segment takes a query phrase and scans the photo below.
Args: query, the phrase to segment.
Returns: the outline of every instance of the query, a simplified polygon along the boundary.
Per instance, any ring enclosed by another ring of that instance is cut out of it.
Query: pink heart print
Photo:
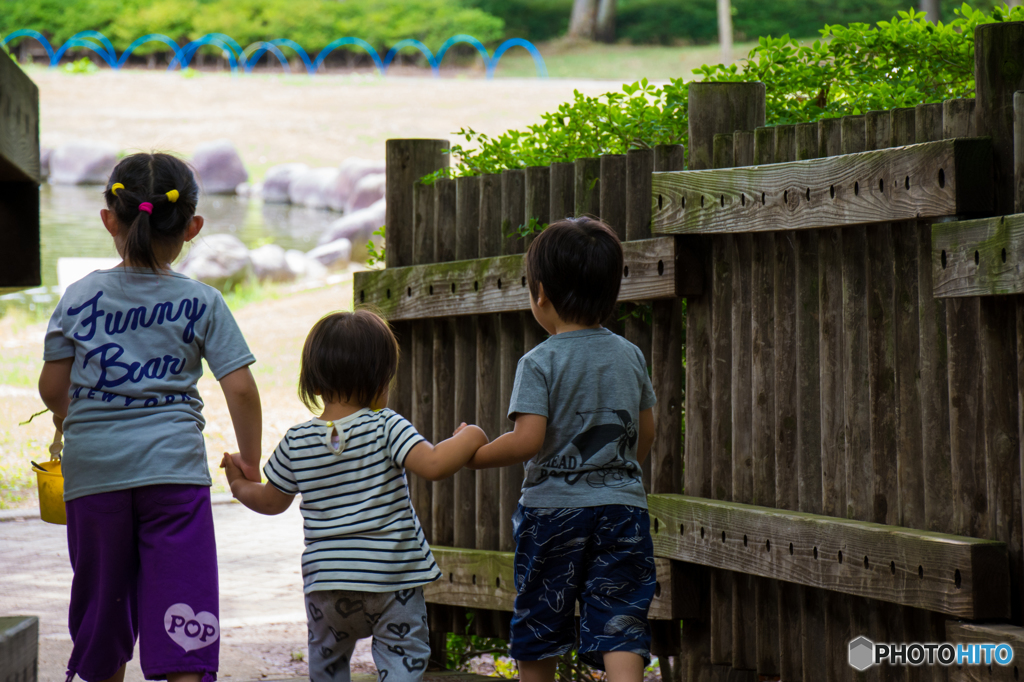
[[[202,611],[197,615],[189,605],[182,603],[178,603],[169,607],[165,613],[164,621],[165,629],[172,640],[183,648],[186,652],[206,647],[217,641],[219,637],[219,623],[217,617],[210,612]]]

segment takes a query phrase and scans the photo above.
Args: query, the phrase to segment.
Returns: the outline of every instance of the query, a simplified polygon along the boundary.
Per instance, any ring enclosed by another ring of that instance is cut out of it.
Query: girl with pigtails
[[[76,675],[87,682],[121,681],[138,637],[141,648],[141,666],[146,678],[185,682],[216,680],[220,638],[217,561],[209,489],[211,482],[203,436],[203,402],[196,388],[204,358],[225,394],[240,451],[234,460],[245,476],[259,482],[261,411],[258,390],[248,366],[255,361],[221,295],[215,289],[172,271],[170,264],[203,227],[203,217],[195,215],[199,189],[190,167],[171,155],[155,153],[129,155],[116,166],[108,182],[101,218],[123,260],[117,267],[92,273],[67,288],[47,328],[39,390],[65,440],[63,464],[69,552],[74,574],[68,618],[73,647],[68,666],[68,682]]]

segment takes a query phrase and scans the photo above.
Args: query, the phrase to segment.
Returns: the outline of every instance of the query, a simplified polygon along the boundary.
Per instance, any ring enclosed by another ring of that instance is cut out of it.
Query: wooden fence
[[[519,226],[585,213],[602,217],[623,238],[626,257],[618,317],[609,326],[641,347],[651,367],[657,397],[655,446],[645,468],[659,583],[650,617],[664,676],[682,680],[1018,679],[1024,663],[1021,450],[1024,398],[1024,229],[1024,197],[1024,91],[1024,23],[983,25],[977,31],[977,100],[957,100],[804,124],[767,127],[762,83],[691,84],[689,169],[680,146],[671,146],[422,185],[416,179],[447,164],[445,140],[391,140],[387,149],[387,269],[356,275],[355,302],[376,305],[390,317],[400,338],[403,361],[391,404],[429,438],[442,439],[461,421],[476,422],[492,437],[511,429],[505,416],[518,358],[544,338],[528,311]],[[465,471],[442,483],[412,480],[414,503],[445,577],[427,589],[435,649],[447,631],[465,631],[467,611],[478,634],[505,636],[513,598],[511,518],[522,479],[521,466],[492,471]],[[848,663],[848,643],[862,634],[875,642],[1011,642],[1016,655],[1011,666],[875,667],[858,674]]]

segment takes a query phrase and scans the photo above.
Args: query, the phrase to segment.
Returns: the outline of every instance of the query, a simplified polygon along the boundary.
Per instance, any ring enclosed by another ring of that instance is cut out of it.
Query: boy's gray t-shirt
[[[620,504],[647,508],[640,467],[636,459],[640,412],[653,406],[656,401],[642,353],[634,344],[603,328],[566,332],[552,336],[525,355],[519,361],[508,414],[511,420],[518,414],[537,414],[547,418],[546,436],[540,452],[525,464],[526,471],[520,502],[525,507],[585,507]]]
[[[174,272],[158,274],[142,268],[115,268],[93,272],[67,288],[52,316],[46,333],[43,359],[48,362],[74,357],[71,374],[71,400],[64,424],[65,441],[62,468],[65,479],[65,500],[105,492],[158,484],[212,485],[203,435],[203,403],[197,389],[204,357],[216,380],[255,361],[225,301],[216,289]]]

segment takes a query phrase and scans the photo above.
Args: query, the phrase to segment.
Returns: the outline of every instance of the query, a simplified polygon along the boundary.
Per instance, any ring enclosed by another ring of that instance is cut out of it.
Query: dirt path
[[[620,87],[616,81],[583,81],[563,79],[516,79],[444,78],[321,74],[316,76],[252,74],[242,76],[205,72],[188,79],[176,72],[102,70],[92,74],[73,75],[34,66],[28,72],[40,89],[41,143],[49,148],[77,138],[110,142],[125,150],[170,150],[190,154],[198,143],[228,137],[236,144],[250,172],[260,175],[272,164],[297,161],[330,167],[351,156],[383,160],[386,138],[452,138],[451,133],[467,126],[490,135],[536,122],[539,115],[572,98],[574,88],[593,96]]]

